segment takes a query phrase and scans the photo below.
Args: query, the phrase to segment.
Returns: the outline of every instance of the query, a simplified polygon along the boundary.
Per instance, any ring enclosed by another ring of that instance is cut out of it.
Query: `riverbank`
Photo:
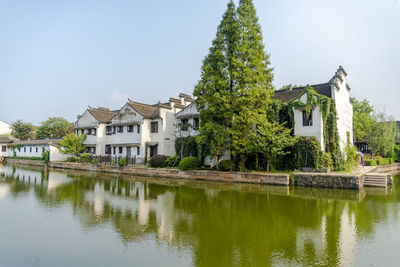
[[[121,167],[109,165],[98,165],[64,162],[49,162],[47,167],[57,169],[63,169],[120,174],[148,177],[157,177],[173,179],[198,180],[217,182],[242,183],[286,186],[290,185],[312,187],[359,190],[364,187],[365,174],[372,172],[396,174],[400,172],[400,164],[398,163],[389,166],[365,167],[351,173],[304,173],[300,172],[290,175],[285,173],[239,172],[224,172],[205,170],[182,171],[177,169],[167,169],[140,167]],[[8,159],[5,163],[9,164],[24,165],[45,166],[44,161]]]

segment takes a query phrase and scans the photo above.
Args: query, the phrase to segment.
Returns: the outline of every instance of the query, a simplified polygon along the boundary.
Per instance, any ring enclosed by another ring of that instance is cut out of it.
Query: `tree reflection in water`
[[[0,188],[7,186],[6,192],[19,199],[32,190],[42,206],[55,208],[65,205],[71,205],[75,216],[87,231],[111,224],[123,243],[127,244],[143,239],[155,239],[159,245],[166,244],[174,250],[191,250],[193,257],[193,266],[227,266],[238,265],[249,266],[284,265],[291,264],[295,265],[346,266],[354,264],[357,241],[364,239],[374,239],[376,226],[390,221],[398,221],[398,194],[395,186],[386,190],[369,189],[358,191],[260,186],[256,185],[240,185],[193,182],[188,183],[172,180],[119,177],[87,173],[50,171],[46,172],[41,169],[27,169],[3,166],[1,170]]]

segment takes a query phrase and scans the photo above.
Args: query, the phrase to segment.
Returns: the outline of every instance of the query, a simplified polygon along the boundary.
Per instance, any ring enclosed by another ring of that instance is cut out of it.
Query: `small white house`
[[[41,158],[43,151],[49,151],[49,161],[63,161],[67,159],[68,155],[62,154],[59,149],[59,141],[62,139],[55,139],[33,140],[14,140],[8,139],[11,140],[7,143],[0,143],[2,153],[1,151],[0,157],[7,158],[15,156],[17,157],[32,158]]]
[[[326,83],[311,85],[318,94],[334,99],[336,104],[337,120],[337,125],[339,137],[340,149],[344,152],[349,135],[350,145],[353,145],[353,106],[350,97],[350,87],[346,81],[347,73],[340,65],[339,68],[332,79]],[[319,107],[317,105],[311,112],[310,116],[307,115],[305,110],[294,110],[294,134],[297,136],[305,136],[316,137],[320,143],[323,150],[325,149],[324,144],[324,131],[323,118]],[[303,104],[307,102],[307,95],[305,92],[305,87],[299,87],[276,91],[274,97],[275,98],[285,103],[296,100],[300,100]]]
[[[0,122],[0,136],[3,135],[10,135],[12,130],[11,127],[11,125],[5,122],[1,121]]]

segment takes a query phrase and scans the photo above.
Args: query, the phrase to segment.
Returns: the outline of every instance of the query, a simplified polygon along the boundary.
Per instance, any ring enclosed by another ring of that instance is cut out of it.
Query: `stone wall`
[[[295,185],[299,186],[316,187],[326,188],[345,189],[352,189],[357,190],[363,188],[364,184],[364,175],[356,175],[342,174],[332,173],[328,174],[322,173],[294,173],[294,181]]]
[[[7,164],[22,165],[45,166],[45,162],[43,161],[35,160],[31,160],[13,159],[9,159],[9,158],[5,160],[6,165]]]
[[[221,182],[244,183],[278,185],[289,185],[289,174],[252,173],[234,172],[222,172],[202,170],[187,171],[183,171],[176,169],[166,169],[144,168],[128,167],[120,168],[116,166],[102,165],[95,165],[75,163],[57,162],[50,162],[48,167],[53,168],[92,171],[96,171],[119,174],[126,174],[138,176],[170,178],[177,179],[196,180],[200,180]]]

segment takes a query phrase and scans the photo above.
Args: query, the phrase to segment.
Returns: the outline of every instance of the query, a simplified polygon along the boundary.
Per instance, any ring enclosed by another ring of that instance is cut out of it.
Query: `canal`
[[[400,262],[399,244],[400,236],[400,190],[399,177],[394,177],[395,185],[386,189],[368,188],[358,191],[324,189],[201,182],[189,182],[153,178],[123,177],[85,172],[53,171],[46,172],[42,169],[0,166],[0,266],[220,266],[398,266]]]

